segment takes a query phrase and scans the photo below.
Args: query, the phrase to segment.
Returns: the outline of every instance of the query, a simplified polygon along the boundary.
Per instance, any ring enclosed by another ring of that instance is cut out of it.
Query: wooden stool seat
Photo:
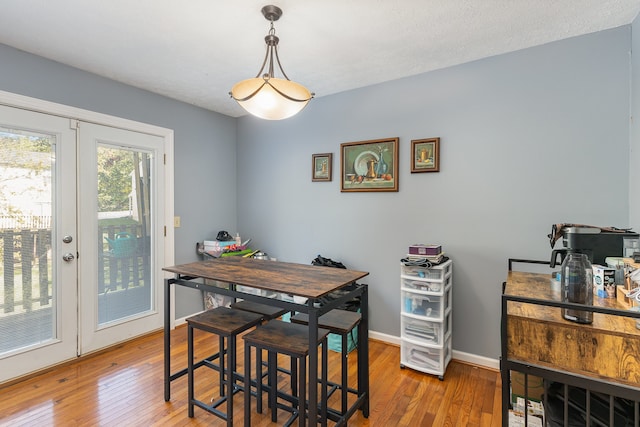
[[[244,335],[245,347],[245,389],[249,388],[251,381],[251,360],[251,347],[256,348],[257,355],[256,360],[258,365],[258,355],[263,349],[269,352],[268,372],[269,378],[268,396],[272,413],[272,421],[277,422],[277,408],[286,409],[292,411],[292,418],[287,422],[288,426],[298,415],[300,427],[305,425],[306,385],[306,358],[309,352],[309,331],[308,326],[275,320],[271,320],[260,327]],[[277,353],[287,355],[297,362],[298,379],[297,396],[293,396],[292,403],[298,408],[286,408],[277,404],[278,392],[276,375],[277,369]],[[327,367],[327,337],[330,330],[319,328],[317,345],[322,345],[322,368],[321,381],[322,385],[321,408],[321,420],[326,426],[326,407],[327,395],[326,389]],[[245,392],[245,426],[250,427],[250,400],[251,394]],[[262,380],[259,375],[256,383],[257,409],[261,413],[262,387]]]
[[[334,309],[319,317],[318,322],[318,326],[321,328],[328,329],[330,332],[342,335],[351,331],[361,320],[361,313],[346,310]],[[308,324],[308,314],[304,313],[297,313],[291,317],[291,323]]]
[[[189,417],[194,417],[194,405],[199,407],[227,421],[227,426],[233,426],[233,396],[235,392],[240,390],[235,383],[238,376],[236,372],[236,336],[241,333],[261,323],[263,317],[259,314],[223,307],[218,307],[185,319],[188,326],[188,413]],[[202,366],[206,366],[219,372],[220,384],[220,394],[221,398],[210,404],[195,398],[194,385],[194,370]],[[217,353],[194,364],[194,328],[218,335],[219,341],[219,348]],[[227,402],[227,409],[225,413],[216,408],[225,401]],[[225,354],[228,362],[228,368],[225,370]],[[225,348],[224,342],[227,338],[227,347]],[[214,359],[218,359],[219,363],[214,363]]]
[[[219,307],[202,312],[186,319],[186,322],[194,328],[206,331],[212,333],[225,336],[236,335],[260,323],[261,317],[255,313],[223,307]]]
[[[264,316],[264,320],[271,320],[279,317],[287,313],[287,310],[252,301],[244,300],[230,304],[231,309],[232,308],[260,314]]]
[[[309,335],[308,328],[301,325],[280,321],[270,321],[261,327],[245,335],[243,339],[252,345],[295,357],[307,357],[309,350]],[[329,333],[327,329],[318,329],[318,345],[324,340]]]
[[[339,387],[341,390],[341,415],[345,415],[347,411],[347,392],[357,393],[357,390],[348,388],[348,334],[361,322],[361,314],[357,312],[338,309],[333,309],[318,318],[318,327],[326,329],[333,333],[341,336],[341,385],[330,383],[331,387],[330,396]],[[292,323],[304,324],[308,324],[308,315],[304,313],[298,313],[290,318]]]

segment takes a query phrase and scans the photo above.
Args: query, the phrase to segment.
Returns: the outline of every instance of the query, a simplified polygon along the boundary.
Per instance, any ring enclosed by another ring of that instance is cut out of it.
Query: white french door
[[[87,353],[161,327],[163,323],[161,297],[161,281],[157,276],[163,259],[164,197],[164,139],[158,136],[84,122],[79,124],[79,188],[80,304],[80,352]],[[122,201],[125,196],[128,203],[123,206]],[[130,184],[114,186],[125,181]],[[121,199],[119,204],[113,199]]]
[[[162,266],[172,264],[173,229],[165,230],[165,217],[171,217],[173,209],[171,205],[172,177],[168,175],[165,158],[172,155],[172,131],[44,102],[38,103],[71,114],[113,122],[124,127],[111,127],[0,104],[0,383],[10,380],[160,328],[163,324],[162,284]],[[19,97],[18,101],[31,106],[31,99]]]
[[[76,135],[67,119],[0,105],[0,235],[2,239],[0,267],[2,285],[0,289],[0,382],[76,357],[77,351],[77,281],[76,180]]]

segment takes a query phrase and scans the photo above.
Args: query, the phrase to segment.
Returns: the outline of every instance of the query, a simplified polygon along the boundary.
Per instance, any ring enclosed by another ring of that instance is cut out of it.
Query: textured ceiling
[[[640,9],[640,0],[281,0],[272,2],[284,10],[283,17],[274,25],[280,39],[279,54],[285,71],[291,79],[305,85],[319,97],[575,36],[630,24]],[[234,117],[243,115],[244,111],[229,98],[228,92],[236,81],[256,76],[262,62],[269,25],[259,10],[270,0],[1,0],[0,5],[0,43],[128,84]]]

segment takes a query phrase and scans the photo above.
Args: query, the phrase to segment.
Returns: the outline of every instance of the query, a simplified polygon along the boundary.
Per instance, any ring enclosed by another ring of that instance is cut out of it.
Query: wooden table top
[[[369,272],[326,267],[240,257],[225,257],[162,268],[163,270],[181,275],[220,281],[270,291],[284,293],[309,298],[318,298],[367,276]]]

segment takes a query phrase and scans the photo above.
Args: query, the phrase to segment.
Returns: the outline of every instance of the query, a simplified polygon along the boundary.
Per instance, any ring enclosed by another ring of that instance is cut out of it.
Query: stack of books
[[[205,240],[204,243],[204,250],[207,251],[222,251],[226,249],[231,246],[236,245],[236,241],[235,240],[231,241],[216,241],[218,240],[209,241]]]
[[[425,259],[430,262],[434,264],[440,264],[444,260],[445,254],[442,250],[442,246],[435,244],[414,244],[409,247],[408,259]]]

